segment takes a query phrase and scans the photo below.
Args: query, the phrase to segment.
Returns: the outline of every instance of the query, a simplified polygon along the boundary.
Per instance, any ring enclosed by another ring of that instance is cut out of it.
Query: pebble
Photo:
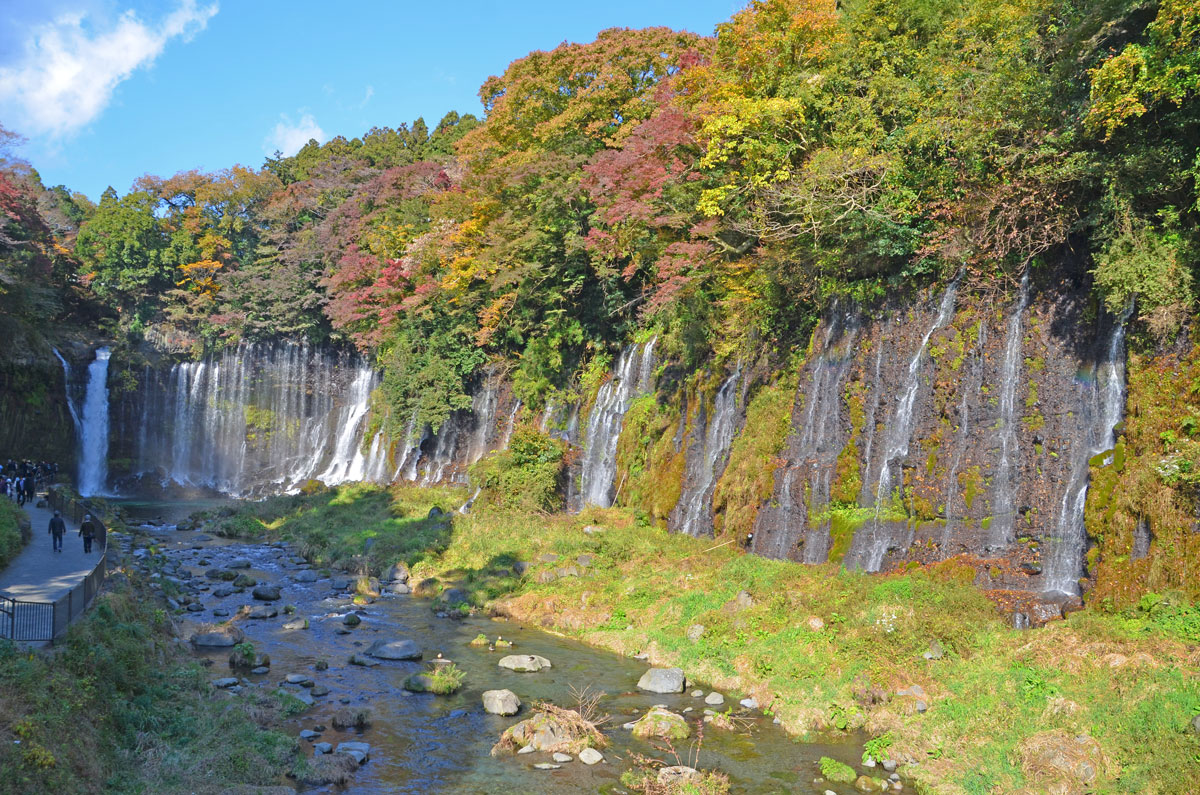
[[[313,743],[314,752],[316,755],[332,753],[332,744],[328,742]]]
[[[743,708],[754,710],[760,708],[757,700],[751,697],[751,698],[742,699],[739,703]]]
[[[556,770],[561,768],[561,765],[557,764],[547,763],[539,763],[534,765],[534,769],[545,770]]]
[[[573,761],[573,757],[567,754],[559,752],[555,752],[552,756],[553,761],[559,763],[568,763]]]
[[[725,703],[725,699],[723,695],[714,691],[709,694],[705,699],[705,703],[712,706],[721,706]]]
[[[319,736],[318,732],[311,730],[305,729],[300,732],[299,735],[301,739],[311,739]]]
[[[519,749],[517,753],[522,754],[533,753],[535,749],[534,749],[532,745],[528,745]]]

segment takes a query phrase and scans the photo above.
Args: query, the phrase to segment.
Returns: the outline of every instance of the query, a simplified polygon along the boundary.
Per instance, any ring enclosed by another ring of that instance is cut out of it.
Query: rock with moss
[[[536,672],[552,667],[549,660],[538,655],[507,655],[498,662],[499,667],[505,668],[517,672]]]
[[[857,775],[853,768],[846,764],[829,757],[821,757],[818,764],[823,777],[832,782],[850,784],[856,781]]]
[[[671,740],[682,740],[688,738],[691,733],[691,729],[686,719],[682,716],[669,710],[662,706],[655,706],[634,724],[632,731],[633,735],[640,738],[659,738]]]

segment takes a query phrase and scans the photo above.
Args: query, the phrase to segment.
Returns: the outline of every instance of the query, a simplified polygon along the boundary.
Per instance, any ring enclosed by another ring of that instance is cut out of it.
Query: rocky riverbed
[[[637,753],[677,764],[719,769],[729,775],[733,792],[857,793],[854,783],[823,779],[817,760],[826,756],[847,764],[894,792],[904,789],[883,767],[864,768],[857,742],[798,743],[738,693],[712,693],[703,684],[686,681],[686,672],[652,672],[646,662],[614,655],[541,631],[483,617],[452,618],[436,612],[431,601],[405,594],[401,583],[381,584],[379,597],[354,595],[356,580],[344,573],[315,570],[289,545],[246,545],[164,525],[144,528],[164,561],[158,573],[181,624],[181,636],[208,665],[215,688],[235,699],[281,689],[303,702],[289,724],[326,779],[341,779],[345,785],[297,783],[304,792],[626,792],[619,779]],[[539,700],[573,708],[578,691],[603,692],[598,708],[612,718],[601,727],[609,744],[596,755],[545,751],[490,753],[505,730],[533,716],[532,705]],[[404,682],[448,660],[466,675],[462,687],[450,695],[409,692]],[[647,730],[648,723],[687,727],[688,737],[667,742]],[[512,700],[489,691],[509,691],[521,705],[511,716]],[[155,555],[143,547],[134,553],[143,562]],[[485,702],[504,703],[504,709],[485,710]],[[230,657],[241,655],[243,665],[231,668]],[[693,745],[702,736],[698,759]]]

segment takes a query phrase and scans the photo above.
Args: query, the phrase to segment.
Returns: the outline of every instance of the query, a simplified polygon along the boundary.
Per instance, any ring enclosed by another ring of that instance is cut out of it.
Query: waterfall
[[[987,343],[987,324],[980,321],[978,337],[973,355],[973,367],[974,375],[970,381],[964,380],[967,386],[962,392],[962,398],[959,405],[959,425],[954,452],[946,480],[945,525],[943,529],[940,552],[943,558],[948,557],[952,554],[949,550],[951,542],[958,524],[958,516],[955,512],[956,503],[963,503],[962,516],[967,515],[966,507],[958,477],[964,457],[966,456],[971,435],[971,400],[979,398],[983,384],[984,370],[983,352]]]
[[[1022,317],[1028,303],[1029,281],[1029,271],[1027,267],[1020,281],[1019,297],[1008,323],[1006,345],[1001,378],[999,402],[1001,430],[1001,455],[995,479],[995,499],[992,510],[993,518],[987,543],[988,551],[994,551],[1002,548],[1013,540],[1013,530],[1015,522],[1015,499],[1016,485],[1013,472],[1018,444],[1015,405],[1015,397],[1021,373],[1023,342]]]
[[[739,392],[738,387],[742,376],[740,366],[721,384],[714,398],[712,410],[703,439],[703,445],[695,459],[697,466],[686,476],[682,495],[672,516],[676,531],[694,536],[713,535],[712,496],[718,476],[723,470],[736,429]]]
[[[1085,512],[1090,473],[1090,459],[1113,448],[1115,441],[1114,429],[1123,416],[1125,397],[1125,355],[1124,344],[1126,325],[1133,310],[1132,304],[1113,324],[1105,352],[1106,358],[1093,369],[1093,377],[1079,384],[1080,396],[1079,416],[1082,424],[1072,442],[1070,477],[1061,502],[1054,535],[1050,540],[1043,567],[1046,590],[1072,596],[1080,594],[1079,580],[1083,573],[1086,542]]]
[[[305,343],[258,344],[246,342],[200,361],[176,364],[166,373],[147,372],[142,392],[141,421],[134,458],[139,475],[187,486],[207,487],[236,496],[255,496],[297,489],[312,478],[332,484],[368,477],[368,469],[380,472],[379,457],[387,457],[384,439],[372,439],[372,453],[364,454],[369,398],[379,378],[369,363],[355,355],[314,350]]]
[[[809,519],[829,504],[832,481],[841,444],[841,412],[843,382],[853,362],[853,352],[859,329],[857,313],[839,312],[835,303],[829,313],[819,345],[813,345],[810,382],[798,395],[792,417],[793,432],[789,438],[785,465],[778,473],[774,504],[760,512],[754,538],[754,549],[761,554],[778,558],[793,557],[793,551],[802,540],[804,562],[818,563],[827,559],[831,544],[823,523],[814,524]]]
[[[71,381],[72,375],[70,365],[56,348],[52,348],[53,353],[61,363],[64,375],[64,386],[65,400],[70,414],[77,439],[82,438],[82,423],[77,409],[71,395]]]
[[[615,496],[616,453],[624,415],[634,397],[650,391],[653,371],[653,350],[656,338],[641,346],[629,345],[621,353],[611,378],[599,390],[587,422],[582,469],[582,503],[602,507],[612,506]]]
[[[904,382],[900,388],[894,414],[885,431],[884,444],[874,494],[875,515],[868,533],[856,533],[852,548],[854,564],[868,572],[879,571],[888,548],[897,541],[881,524],[884,502],[890,503],[893,483],[893,466],[907,455],[914,428],[914,406],[921,383],[921,368],[930,337],[948,321],[954,308],[957,290],[957,279],[946,290],[932,325],[928,328],[907,368]]]
[[[369,407],[370,394],[374,385],[375,375],[371,368],[363,367],[358,369],[350,390],[348,417],[342,421],[338,434],[333,456],[327,468],[318,478],[328,485],[334,485],[349,481],[358,481],[364,479],[366,467],[366,458],[361,451],[363,432],[360,427],[365,421]]]
[[[107,347],[96,350],[96,359],[89,365],[87,385],[80,432],[82,448],[79,469],[79,491],[82,496],[104,495],[106,489],[109,436],[109,412],[107,379],[110,351]]]

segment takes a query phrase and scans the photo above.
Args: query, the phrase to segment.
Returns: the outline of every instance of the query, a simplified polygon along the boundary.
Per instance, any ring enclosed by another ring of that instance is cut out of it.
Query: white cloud
[[[375,91],[372,85],[368,85],[366,88],[364,97],[357,107],[364,108],[370,101],[374,95]]]
[[[152,64],[171,39],[181,38],[186,41],[203,29],[218,10],[216,2],[199,7],[195,0],[183,0],[175,10],[156,24],[146,24],[132,11],[126,11],[114,21],[91,19],[86,12],[61,13],[51,21],[30,26],[24,53],[0,68],[0,107],[11,109],[21,130],[32,135],[45,134],[60,137],[81,129],[100,115],[111,101],[114,89],[137,69]]]
[[[298,122],[293,123],[287,114],[281,114],[279,122],[264,142],[264,150],[268,153],[279,151],[286,156],[294,155],[311,139],[323,144],[326,139],[324,132],[310,113],[304,113]]]

